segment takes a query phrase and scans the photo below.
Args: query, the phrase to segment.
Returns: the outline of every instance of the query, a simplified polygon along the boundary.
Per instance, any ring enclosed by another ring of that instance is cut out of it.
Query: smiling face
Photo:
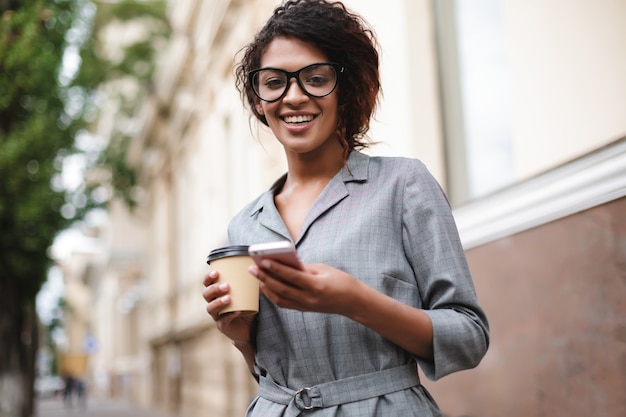
[[[274,102],[257,101],[256,109],[265,116],[269,126],[276,137],[280,141],[287,153],[306,154],[313,152],[341,152],[341,146],[337,136],[338,108],[337,89],[325,97],[315,98],[308,95],[301,89],[296,80],[292,78],[286,92],[282,98]],[[276,68],[291,72],[296,71],[309,65],[328,61],[326,55],[319,49],[305,42],[295,38],[277,37],[269,44],[261,58],[261,68]]]

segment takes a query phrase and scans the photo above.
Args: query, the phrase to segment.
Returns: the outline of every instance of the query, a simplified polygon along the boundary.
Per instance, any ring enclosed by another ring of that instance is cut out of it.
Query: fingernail
[[[223,283],[219,284],[218,288],[221,290],[227,290],[228,288],[228,284],[226,283]]]
[[[228,295],[226,295],[220,298],[220,299],[223,304],[225,304],[229,302],[230,300],[230,296]]]

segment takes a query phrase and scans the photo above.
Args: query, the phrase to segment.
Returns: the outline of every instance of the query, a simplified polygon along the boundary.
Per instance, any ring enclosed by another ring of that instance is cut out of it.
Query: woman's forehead
[[[318,48],[309,43],[299,39],[290,37],[281,37],[273,38],[261,56],[260,67],[273,67],[293,71],[313,63],[328,61],[328,57]]]

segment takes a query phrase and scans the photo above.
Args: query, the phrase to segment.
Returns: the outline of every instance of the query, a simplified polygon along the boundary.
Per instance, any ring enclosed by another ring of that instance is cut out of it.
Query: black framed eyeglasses
[[[323,62],[309,65],[294,72],[290,72],[276,68],[262,68],[253,70],[249,72],[249,80],[255,94],[262,100],[268,102],[274,102],[282,98],[286,93],[289,87],[291,79],[295,78],[301,90],[311,97],[320,98],[331,94],[337,86],[339,75],[345,70],[342,66],[336,63]]]

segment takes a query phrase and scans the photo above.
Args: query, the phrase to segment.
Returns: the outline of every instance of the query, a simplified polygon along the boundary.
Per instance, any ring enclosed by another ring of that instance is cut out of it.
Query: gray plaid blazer
[[[453,372],[477,366],[487,350],[489,338],[487,319],[477,300],[473,284],[449,204],[439,185],[422,163],[414,159],[391,157],[371,157],[353,150],[345,167],[335,176],[318,197],[307,215],[300,235],[295,243],[303,263],[324,263],[347,272],[376,289],[408,305],[425,310],[432,320],[434,331],[434,361],[415,357],[371,330],[342,316],[303,312],[279,308],[261,297],[257,331],[256,371],[264,380],[292,392],[308,387],[371,373],[417,362],[427,377],[434,380]],[[302,414],[308,416],[436,416],[440,414],[436,405],[422,385],[418,385],[379,395],[380,390],[372,389],[373,397],[354,400],[354,386],[346,382],[333,389],[337,395],[345,394],[346,403],[315,407]],[[274,204],[274,190],[286,181],[284,175],[272,187],[242,209],[231,221],[228,228],[229,244],[243,245],[291,238]],[[247,417],[296,416],[300,410],[260,395],[251,403]]]

